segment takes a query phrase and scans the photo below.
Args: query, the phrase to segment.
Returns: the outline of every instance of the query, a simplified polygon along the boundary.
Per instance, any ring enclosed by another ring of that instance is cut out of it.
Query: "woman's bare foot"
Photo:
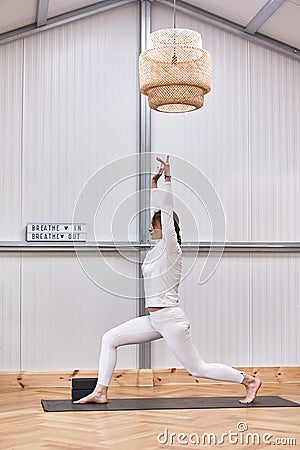
[[[253,402],[262,383],[260,379],[251,376],[245,373],[244,376],[244,380],[243,378],[242,384],[244,384],[246,388],[246,396],[244,399],[240,400],[239,401],[244,404],[248,404]]]
[[[97,403],[107,403],[107,389],[109,389],[105,386],[98,385],[91,394],[87,395],[87,396],[82,398],[79,400],[72,402],[75,404]]]

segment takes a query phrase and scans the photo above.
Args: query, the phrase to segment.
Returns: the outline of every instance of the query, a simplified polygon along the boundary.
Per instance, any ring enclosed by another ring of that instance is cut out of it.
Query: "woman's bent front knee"
[[[110,347],[115,348],[118,346],[115,343],[117,335],[113,332],[113,329],[108,331],[102,336],[102,348],[106,347]]]

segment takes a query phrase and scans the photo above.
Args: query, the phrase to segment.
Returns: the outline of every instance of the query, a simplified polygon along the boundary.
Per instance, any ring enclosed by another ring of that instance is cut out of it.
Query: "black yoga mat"
[[[234,396],[230,397],[193,397],[171,398],[131,398],[111,399],[105,404],[90,403],[82,405],[73,403],[72,400],[41,400],[44,411],[51,412],[82,411],[108,411],[131,410],[150,410],[173,409],[200,409],[223,408],[244,408],[267,407],[293,407],[300,406],[299,404],[277,396],[258,396],[253,403],[246,405],[239,402],[240,397]]]

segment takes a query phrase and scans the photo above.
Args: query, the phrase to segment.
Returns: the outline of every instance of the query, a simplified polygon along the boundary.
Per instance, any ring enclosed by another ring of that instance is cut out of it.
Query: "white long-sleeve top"
[[[151,193],[151,210],[153,212],[161,209],[162,238],[157,240],[155,246],[147,254],[142,266],[142,270],[144,278],[145,300],[145,307],[167,307],[177,305],[179,301],[178,289],[182,270],[182,251],[178,242],[173,219],[173,198],[171,182],[164,182],[164,189],[156,188],[152,188]]]

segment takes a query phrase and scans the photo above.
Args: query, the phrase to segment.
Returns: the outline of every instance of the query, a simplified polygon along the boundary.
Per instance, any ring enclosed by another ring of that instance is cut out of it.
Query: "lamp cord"
[[[176,64],[178,59],[176,53],[176,30],[175,32],[176,24],[176,0],[174,0],[174,11],[173,28],[174,32],[173,39],[173,43],[174,47],[172,59],[172,64]]]
[[[176,27],[176,0],[174,0],[174,12],[173,25],[174,30]]]

